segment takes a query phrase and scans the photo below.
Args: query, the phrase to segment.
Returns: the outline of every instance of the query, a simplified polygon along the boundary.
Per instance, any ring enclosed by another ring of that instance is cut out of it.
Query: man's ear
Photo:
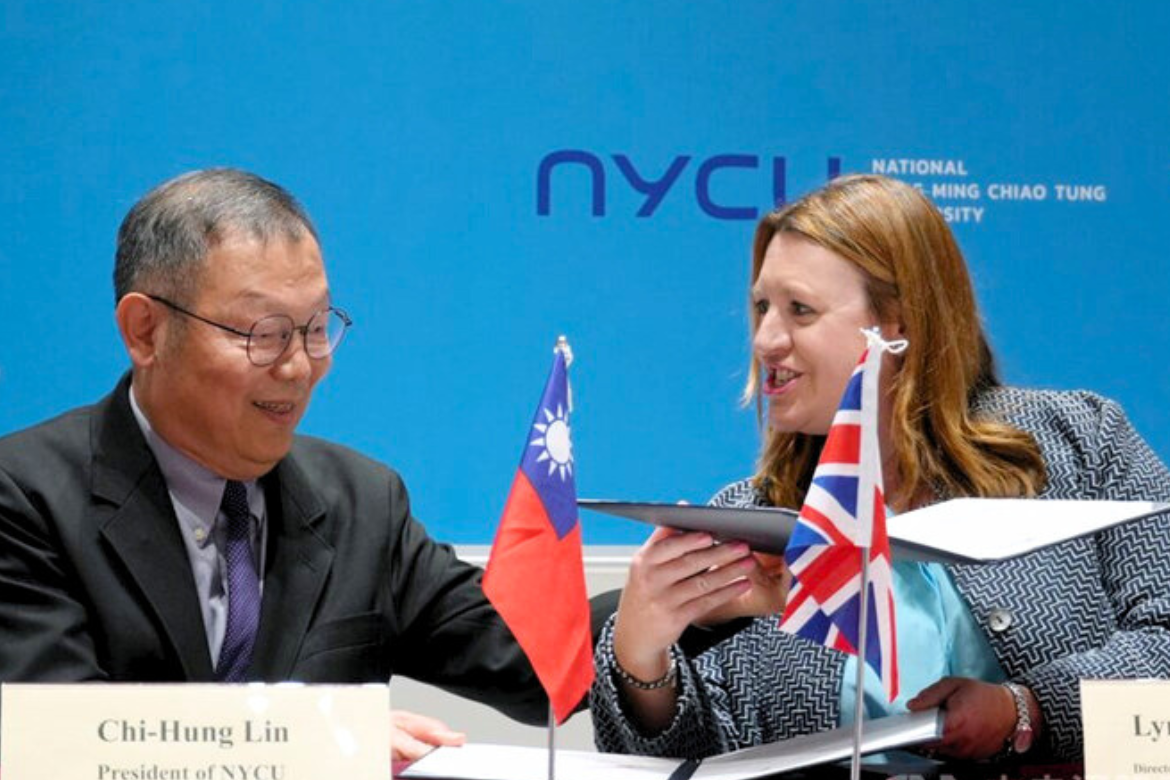
[[[115,315],[120,334],[135,368],[149,367],[156,359],[164,337],[163,321],[165,313],[146,296],[140,293],[131,292],[123,296],[116,306]]]

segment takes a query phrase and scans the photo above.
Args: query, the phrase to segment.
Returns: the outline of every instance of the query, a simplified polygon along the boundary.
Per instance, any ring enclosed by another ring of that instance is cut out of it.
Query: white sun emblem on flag
[[[537,422],[533,426],[538,435],[529,445],[543,448],[536,460],[539,464],[548,460],[548,475],[558,471],[562,481],[572,474],[572,448],[567,413],[559,403],[555,415],[548,408],[542,409],[545,419],[545,423]]]

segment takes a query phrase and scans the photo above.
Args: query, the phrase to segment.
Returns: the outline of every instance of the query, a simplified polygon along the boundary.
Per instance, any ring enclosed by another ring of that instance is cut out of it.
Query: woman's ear
[[[906,338],[906,331],[904,322],[901,316],[900,306],[894,304],[891,311],[881,319],[881,331],[883,339],[890,341]]]

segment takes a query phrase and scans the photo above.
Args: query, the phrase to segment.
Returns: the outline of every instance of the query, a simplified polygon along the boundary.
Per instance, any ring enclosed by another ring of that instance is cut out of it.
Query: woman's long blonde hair
[[[891,383],[892,407],[890,434],[899,479],[897,495],[887,497],[894,508],[903,512],[921,497],[966,496],[994,497],[1035,496],[1045,483],[1045,468],[1037,445],[1030,435],[998,421],[974,418],[969,404],[976,392],[999,384],[992,355],[981,326],[966,265],[950,230],[937,208],[918,190],[903,182],[877,175],[855,175],[840,178],[760,220],[755,236],[749,290],[758,278],[769,243],[778,232],[796,233],[856,265],[865,275],[870,304],[880,321],[900,320],[909,346]],[[767,430],[755,484],[774,505],[796,507],[802,503],[823,444],[823,437]],[[757,398],[761,370],[753,357],[744,397],[745,404]],[[755,308],[750,305],[752,334],[760,323]]]

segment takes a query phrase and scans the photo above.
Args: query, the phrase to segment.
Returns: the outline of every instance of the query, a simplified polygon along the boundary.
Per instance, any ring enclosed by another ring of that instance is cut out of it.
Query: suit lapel
[[[260,628],[253,654],[251,677],[271,681],[290,679],[313,613],[332,566],[334,550],[314,529],[325,518],[325,508],[291,454],[283,460],[272,473],[263,479],[269,526],[269,535]]]
[[[211,680],[213,676],[206,636],[193,577],[166,485],[134,417],[128,401],[129,379],[127,374],[103,404],[103,408],[94,418],[92,433],[95,443],[92,491],[96,497],[114,505],[113,511],[99,520],[102,534],[112,551],[123,563],[138,587],[141,596],[157,616],[180,661],[186,680]]]

